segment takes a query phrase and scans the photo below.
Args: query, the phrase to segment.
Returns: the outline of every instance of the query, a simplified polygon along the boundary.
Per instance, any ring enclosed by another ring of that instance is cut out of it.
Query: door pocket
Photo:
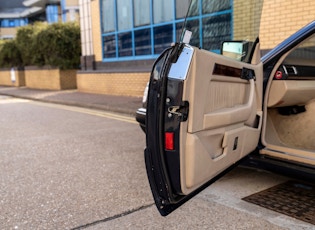
[[[250,90],[248,98],[246,104],[237,106],[230,108],[226,108],[213,112],[204,115],[203,125],[203,129],[207,129],[220,127],[237,123],[244,122],[249,118],[252,112],[252,107],[255,95],[255,85],[254,80],[250,80]]]

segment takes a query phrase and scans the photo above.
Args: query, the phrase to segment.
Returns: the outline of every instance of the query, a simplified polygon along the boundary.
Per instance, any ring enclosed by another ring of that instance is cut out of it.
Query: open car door
[[[150,78],[146,119],[146,139],[145,160],[148,177],[157,208],[163,216],[167,215],[221,176],[241,159],[255,149],[259,140],[262,123],[262,98],[263,68],[260,58],[259,42],[257,38],[249,47],[248,42],[231,42],[223,43],[221,55],[186,44],[181,42],[166,50],[155,62]]]

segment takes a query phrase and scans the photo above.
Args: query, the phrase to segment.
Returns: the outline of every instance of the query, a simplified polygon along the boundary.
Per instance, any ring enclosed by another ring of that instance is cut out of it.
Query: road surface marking
[[[46,102],[35,101],[24,99],[8,97],[9,96],[1,96],[0,99],[0,104],[19,103],[23,103],[27,102],[33,104],[41,106],[44,106],[52,108],[56,108],[74,112],[82,113],[100,117],[104,117],[106,118],[113,119],[134,124],[138,124],[138,123],[133,116],[131,116],[119,114],[112,112],[108,112],[100,110],[95,109],[91,109],[67,105],[58,104]]]

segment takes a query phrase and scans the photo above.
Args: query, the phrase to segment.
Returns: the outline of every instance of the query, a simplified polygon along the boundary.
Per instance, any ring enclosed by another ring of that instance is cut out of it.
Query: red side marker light
[[[165,149],[168,150],[174,150],[174,133],[172,132],[166,132],[165,135]]]

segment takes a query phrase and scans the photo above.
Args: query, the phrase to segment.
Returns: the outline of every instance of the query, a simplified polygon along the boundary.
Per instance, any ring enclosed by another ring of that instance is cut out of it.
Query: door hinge
[[[255,71],[251,69],[245,68],[245,66],[242,70],[241,77],[242,79],[251,80],[251,79],[256,80]]]
[[[188,119],[189,107],[189,103],[186,101],[185,101],[181,104],[183,105],[175,106],[169,106],[168,109],[168,116],[171,117],[175,115],[179,118],[181,122],[186,121]]]

